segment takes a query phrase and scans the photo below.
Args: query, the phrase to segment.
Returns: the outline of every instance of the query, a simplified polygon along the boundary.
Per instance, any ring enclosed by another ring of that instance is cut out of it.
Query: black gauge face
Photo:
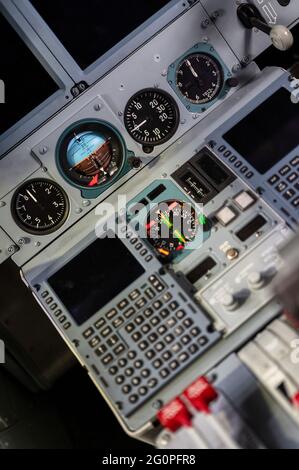
[[[223,69],[218,61],[213,57],[207,54],[201,53],[196,54],[191,54],[182,61],[177,70],[177,86],[179,90],[186,99],[192,103],[203,105],[210,102],[218,96],[222,89],[224,81]]]
[[[178,254],[184,250],[187,244],[194,240],[198,230],[199,226],[195,210],[190,204],[183,203],[175,200],[172,200],[161,203],[153,210],[149,213],[146,228],[148,239],[152,245],[162,257],[169,257]]]
[[[92,189],[113,181],[119,173],[123,166],[125,156],[123,146],[117,134],[109,127],[99,122],[87,122],[76,125],[64,136],[58,150],[59,165],[66,177],[77,185]]]
[[[125,125],[129,133],[135,141],[145,146],[152,147],[163,144],[171,138],[175,133],[178,127],[179,121],[179,111],[177,105],[170,95],[164,92],[154,89],[147,89],[138,93],[131,98],[126,107],[124,117]]]
[[[67,197],[63,190],[57,185],[51,181],[43,179],[39,180],[35,179],[27,182],[18,189],[15,194],[12,203],[12,210],[16,223],[26,232],[39,235],[45,235],[53,232],[63,225],[69,213],[69,205]]]

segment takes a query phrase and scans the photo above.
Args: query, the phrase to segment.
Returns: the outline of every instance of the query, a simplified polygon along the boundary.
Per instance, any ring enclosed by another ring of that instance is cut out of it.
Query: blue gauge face
[[[91,188],[98,187],[112,181],[119,173],[123,165],[124,159],[124,153],[122,144],[118,136],[111,128],[100,122],[88,122],[79,124],[69,131],[63,139],[59,148],[59,158],[60,164],[66,176],[75,183],[81,186]]]

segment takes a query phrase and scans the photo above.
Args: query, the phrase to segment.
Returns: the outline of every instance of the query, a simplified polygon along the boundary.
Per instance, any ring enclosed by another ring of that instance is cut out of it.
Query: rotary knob
[[[221,300],[221,303],[224,308],[229,311],[233,311],[237,309],[239,307],[239,303],[235,296],[233,294],[229,293],[228,293],[224,295]]]
[[[256,290],[262,289],[265,285],[266,284],[266,280],[263,274],[263,273],[257,271],[249,274],[248,279],[248,283],[251,289]]]

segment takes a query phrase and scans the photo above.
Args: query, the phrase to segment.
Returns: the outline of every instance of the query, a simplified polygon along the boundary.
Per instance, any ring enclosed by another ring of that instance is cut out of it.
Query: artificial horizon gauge
[[[148,239],[152,246],[156,249],[160,256],[166,258],[173,256],[182,252],[190,242],[194,240],[200,227],[206,225],[208,222],[204,214],[198,215],[194,207],[187,203],[175,200],[170,200],[158,204],[153,210],[149,212],[147,220],[146,229]]]
[[[223,88],[224,78],[222,67],[216,58],[206,53],[195,53],[185,57],[179,65],[176,72],[176,85],[180,93],[191,103],[198,105],[202,105],[210,102],[218,96]]]
[[[15,193],[12,202],[11,210],[15,221],[20,228],[29,233],[39,235],[46,235],[55,231],[63,225],[67,218],[69,213],[69,201],[63,189],[51,180],[41,179],[33,179],[23,184]]]
[[[125,146],[120,135],[117,130],[107,123],[100,121],[90,120],[76,123],[66,130],[58,143],[56,156],[57,164],[63,175],[70,183],[83,188],[94,189],[110,184],[119,174],[123,168],[126,154]]]
[[[168,141],[176,133],[179,123],[179,110],[177,104],[169,94],[163,91],[151,88],[136,93],[129,101],[126,106],[124,114],[124,122],[127,130],[133,139],[137,142],[143,145],[143,149],[146,153],[150,153],[156,145],[160,145]]]

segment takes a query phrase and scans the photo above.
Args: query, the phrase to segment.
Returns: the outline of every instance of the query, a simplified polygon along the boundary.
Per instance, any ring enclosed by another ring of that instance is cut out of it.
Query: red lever
[[[210,413],[210,409],[209,406],[211,402],[217,399],[218,395],[217,391],[215,389],[209,382],[205,377],[201,377],[193,383],[185,390],[184,395],[189,401],[193,406],[196,409],[201,412]]]
[[[293,398],[293,403],[295,407],[299,409],[299,391]]]
[[[164,407],[160,411],[157,415],[157,417],[163,427],[168,429],[173,432],[175,432],[179,429],[184,426],[191,427],[191,416],[188,410],[183,402],[178,397]]]

